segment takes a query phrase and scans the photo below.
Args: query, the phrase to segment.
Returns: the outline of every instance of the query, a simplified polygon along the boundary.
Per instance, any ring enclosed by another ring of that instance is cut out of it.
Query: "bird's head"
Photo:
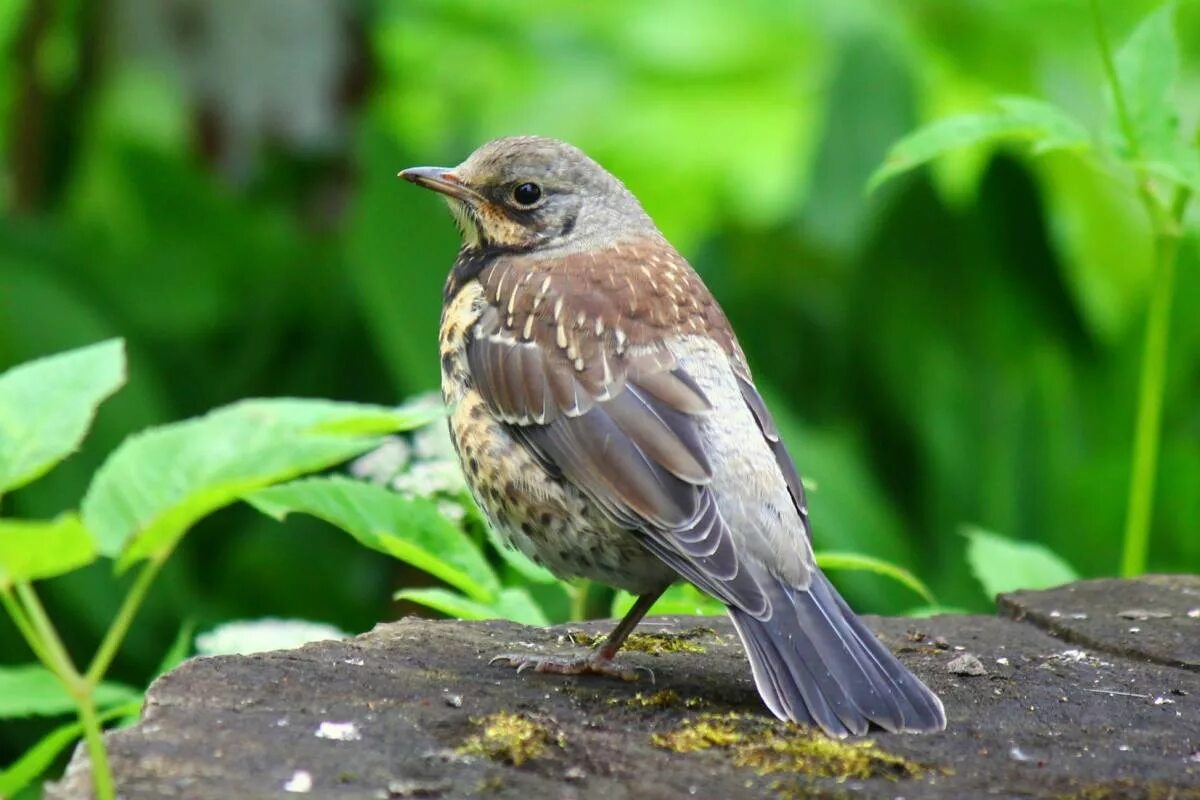
[[[636,199],[621,182],[576,147],[554,139],[526,136],[496,139],[481,146],[462,163],[454,168],[418,167],[402,170],[400,177],[445,195],[467,249],[545,250],[580,250],[610,244],[630,235],[656,230]]]

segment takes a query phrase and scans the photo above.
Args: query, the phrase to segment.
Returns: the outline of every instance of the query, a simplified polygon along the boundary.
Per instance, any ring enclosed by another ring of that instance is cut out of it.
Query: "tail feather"
[[[945,727],[945,715],[940,701],[925,685],[895,658],[861,622],[820,571],[816,571],[808,591],[798,590],[772,578],[769,593],[772,605],[771,616],[761,620],[732,607],[729,612],[746,649],[758,690],[769,709],[778,717],[804,723],[815,723],[833,736],[862,735],[872,723],[889,731],[936,731]]]

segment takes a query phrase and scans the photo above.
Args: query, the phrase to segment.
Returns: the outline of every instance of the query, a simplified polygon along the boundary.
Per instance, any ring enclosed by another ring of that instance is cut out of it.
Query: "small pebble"
[[[307,771],[303,770],[296,770],[288,781],[284,785],[284,791],[292,793],[308,793],[312,788],[313,783],[311,774]]]
[[[361,733],[354,722],[338,722],[322,721],[315,735],[319,738],[329,739],[339,741],[357,741],[362,739]]]
[[[1193,619],[1200,619],[1200,608],[1195,608],[1197,609],[1192,609],[1186,612],[1186,616]]]
[[[571,781],[578,781],[583,780],[588,776],[582,767],[576,765],[570,767],[565,771],[564,776],[565,779]]]
[[[1141,632],[1141,628],[1139,627],[1130,627],[1128,630],[1129,633],[1139,633]]]
[[[461,695],[455,694],[450,694],[445,697],[444,700],[447,705],[454,708],[461,708],[463,704],[463,699]]]
[[[987,672],[983,665],[977,657],[969,653],[964,653],[946,664],[946,670],[953,674],[965,676],[979,676],[986,675]]]
[[[1010,664],[1008,657],[1001,657],[996,659],[995,658],[995,663],[1002,666],[1009,666]]]

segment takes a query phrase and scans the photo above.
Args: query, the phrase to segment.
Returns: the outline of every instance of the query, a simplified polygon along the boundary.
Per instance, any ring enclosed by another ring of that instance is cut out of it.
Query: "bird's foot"
[[[599,675],[631,682],[639,680],[641,673],[647,673],[652,684],[656,681],[653,671],[644,666],[627,667],[597,653],[586,656],[573,658],[507,653],[498,655],[491,659],[489,664],[503,663],[516,668],[518,673],[531,669],[537,672],[564,675]]]

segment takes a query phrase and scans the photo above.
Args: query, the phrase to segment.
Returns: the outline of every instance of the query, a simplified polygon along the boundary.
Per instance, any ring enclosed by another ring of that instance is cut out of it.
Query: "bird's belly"
[[[477,393],[468,389],[450,415],[450,432],[474,498],[496,531],[510,544],[560,578],[584,577],[640,594],[660,589],[678,578],[672,571],[639,544],[635,534],[612,524],[592,501],[567,482],[550,475],[523,445],[513,440],[503,424],[494,419]]]
[[[478,283],[463,288],[443,313],[441,334],[442,390],[450,410],[449,431],[473,496],[498,534],[528,557],[561,578],[584,577],[640,594],[658,590],[677,579],[676,574],[639,544],[634,533],[616,526],[584,495],[571,484],[549,474],[524,445],[514,440],[505,425],[493,416],[471,382],[464,349],[465,335],[477,318],[480,305]]]

